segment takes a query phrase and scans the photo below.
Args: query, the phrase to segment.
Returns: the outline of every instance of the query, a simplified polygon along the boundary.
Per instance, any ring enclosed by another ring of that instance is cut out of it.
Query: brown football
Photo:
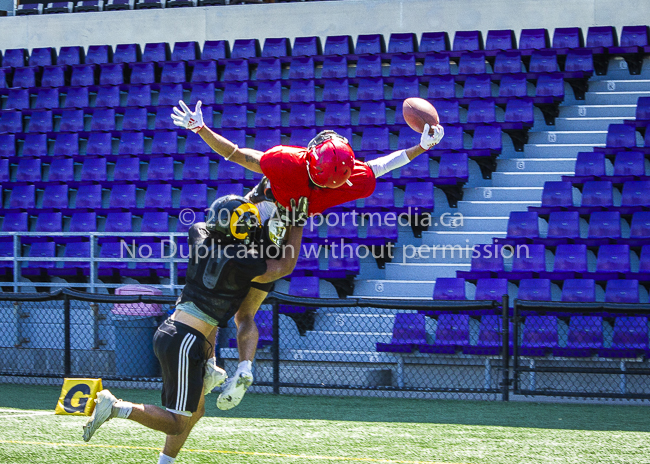
[[[414,130],[419,133],[423,131],[425,124],[429,124],[431,126],[437,125],[439,122],[438,114],[435,108],[431,103],[424,99],[415,97],[404,100],[402,109],[404,119],[409,126]]]

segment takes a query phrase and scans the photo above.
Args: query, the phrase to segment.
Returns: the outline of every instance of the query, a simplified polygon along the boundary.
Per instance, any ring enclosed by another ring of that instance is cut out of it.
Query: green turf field
[[[383,399],[248,395],[240,406],[228,412],[219,411],[214,404],[217,394],[207,396],[206,416],[195,428],[176,463],[279,464],[371,463],[446,464],[628,463],[633,464],[650,463],[650,409],[646,406],[566,404],[551,404]],[[0,464],[54,463],[59,464],[155,463],[163,442],[163,436],[130,421],[115,419],[103,426],[88,444],[82,442],[81,433],[85,417],[54,416],[52,412],[59,394],[59,388],[31,386],[0,385]],[[113,393],[120,397],[133,401],[159,404],[159,393],[155,391],[117,390]]]

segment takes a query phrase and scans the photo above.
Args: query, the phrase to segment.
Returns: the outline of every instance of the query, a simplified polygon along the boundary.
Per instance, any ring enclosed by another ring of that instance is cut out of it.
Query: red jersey
[[[356,160],[352,174],[349,179],[352,185],[346,184],[334,189],[317,187],[311,183],[308,174],[306,161],[307,149],[303,148],[286,146],[276,146],[263,154],[260,163],[263,174],[269,179],[274,197],[279,204],[289,208],[291,198],[297,202],[300,197],[304,196],[308,198],[310,215],[323,213],[328,208],[371,195],[375,188],[376,180],[373,171],[366,163]]]

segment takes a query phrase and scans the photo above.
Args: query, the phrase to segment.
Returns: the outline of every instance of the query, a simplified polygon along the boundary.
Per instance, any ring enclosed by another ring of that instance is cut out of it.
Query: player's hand
[[[423,150],[428,150],[439,143],[442,139],[444,135],[444,128],[439,124],[435,126],[431,127],[427,124],[425,124],[421,137],[419,145]],[[431,129],[433,129],[433,134],[429,134]]]
[[[198,133],[200,129],[204,127],[202,112],[201,110],[202,102],[198,100],[194,112],[191,111],[183,101],[179,101],[179,106],[181,107],[182,111],[176,107],[173,108],[174,114],[171,115],[174,124],[180,127],[193,131],[194,133]]]
[[[222,369],[216,365],[216,358],[212,356],[206,363],[204,378],[204,395],[208,395],[215,388],[222,385],[228,377],[227,373]]]
[[[308,202],[307,197],[300,197],[297,203],[293,197],[290,201],[290,210],[278,204],[278,211],[280,218],[285,224],[303,227],[306,223],[309,216],[308,209]]]

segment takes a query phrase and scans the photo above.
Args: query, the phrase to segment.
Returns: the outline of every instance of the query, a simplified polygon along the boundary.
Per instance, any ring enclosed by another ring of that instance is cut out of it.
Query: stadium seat
[[[349,100],[349,84],[347,79],[331,79],[324,82],[323,93],[323,102],[334,101],[343,101],[345,102]]]
[[[147,180],[150,181],[154,180],[167,181],[174,180],[174,163],[172,157],[154,157],[149,161],[147,169]]]
[[[260,349],[264,347],[272,345],[273,341],[273,312],[269,310],[260,310],[255,313],[254,320],[258,330],[258,335],[257,348]],[[237,348],[237,339],[233,338],[229,340],[229,348]]]
[[[595,212],[590,215],[587,239],[580,239],[580,242],[590,246],[597,246],[610,244],[614,243],[621,238],[621,232],[620,213],[617,211],[606,211],[602,212]]]
[[[628,245],[621,244],[607,245],[603,245],[598,248],[598,254],[595,272],[591,272],[584,274],[584,276],[601,282],[613,279],[630,277],[630,251]]]
[[[648,352],[648,320],[646,316],[626,316],[618,315],[615,320],[612,335],[612,343],[610,348],[599,348],[598,353],[599,357],[612,358],[636,358],[642,356]]]
[[[124,83],[124,78],[126,70],[127,69],[124,63],[113,63],[109,64],[104,64],[100,65],[100,71],[99,84],[103,86],[120,85]],[[70,85],[84,85],[80,83],[75,83],[74,80]],[[88,85],[93,85],[91,84],[85,84]],[[73,75],[74,78],[74,72]]]
[[[454,37],[452,48],[453,51],[457,52],[472,51],[476,51],[483,50],[483,42],[482,33],[479,31],[456,31]]]
[[[201,54],[201,60],[219,60],[228,58],[230,54],[230,48],[228,40],[218,40],[216,41],[205,41],[203,47]]]
[[[56,255],[56,242],[33,242],[27,255],[30,258],[54,258]],[[50,269],[55,267],[55,261],[43,261],[31,260],[26,262],[22,266],[21,273],[25,276],[34,276],[43,275]]]
[[[327,36],[325,45],[324,50],[324,55],[346,55],[352,53],[353,49],[353,44],[352,37],[348,35],[342,35],[340,36]]]
[[[337,79],[344,78],[348,77],[348,60],[343,56],[327,56],[323,61],[323,68],[321,72],[321,77],[324,79]]]
[[[438,318],[434,344],[420,344],[420,353],[454,354],[459,350],[469,345],[470,331],[469,322],[470,316],[465,314],[440,314]]]
[[[12,157],[16,155],[16,151],[15,136],[14,134],[0,134],[0,157]]]
[[[492,84],[490,80],[490,76],[486,74],[481,74],[479,75],[474,75],[468,76],[463,89],[463,98],[488,98],[492,96]]]
[[[237,182],[242,180],[245,175],[245,168],[239,164],[224,160],[219,162],[217,173],[217,179],[221,181],[233,181]]]
[[[461,278],[437,278],[434,285],[433,298],[435,300],[466,300],[465,284],[465,280]]]
[[[260,60],[257,64],[257,69],[255,73],[255,77],[258,81],[265,80],[280,80],[282,77],[282,65],[279,59],[275,58],[265,58]],[[239,73],[243,76],[243,72]]]
[[[4,51],[3,66],[8,67],[17,68],[26,66],[29,55],[27,49],[19,48],[21,49],[7,49]]]
[[[114,63],[132,63],[141,61],[142,54],[141,49],[139,44],[118,44],[115,48],[112,61]]]
[[[7,133],[18,133],[23,131],[23,120],[21,112],[17,111],[4,111],[0,113],[0,132]]]
[[[169,131],[179,129],[173,122],[170,116],[174,110],[170,107],[159,106],[156,111],[154,122],[154,129],[159,130],[165,130]],[[205,107],[202,111],[204,116],[204,123],[209,126],[212,126],[212,112],[209,107]]]
[[[558,321],[555,316],[526,316],[522,332],[522,340],[520,350],[521,356],[539,357],[543,357],[550,354],[551,350],[559,346]]]
[[[249,88],[247,82],[226,82],[223,94],[223,104],[244,104],[248,103],[248,96]],[[194,104],[199,100],[203,101],[207,104],[211,104],[215,102],[215,88],[213,83],[205,84],[193,84],[190,102]],[[263,83],[258,86],[257,102],[260,102],[260,87]],[[281,87],[278,87],[280,90],[280,98],[276,102],[281,102]],[[280,81],[276,84],[280,86]],[[270,82],[264,82],[265,85]]]
[[[233,128],[237,129],[244,128],[248,126],[247,121],[247,111],[246,106],[242,105],[236,106],[223,106],[221,125],[224,128]]]
[[[416,61],[414,55],[396,55],[391,58],[389,76],[416,76]]]
[[[486,74],[486,59],[484,54],[479,52],[474,53],[465,53],[461,55],[459,63],[459,74]]]
[[[385,152],[390,150],[389,137],[389,132],[387,127],[371,127],[364,130],[362,134],[361,146],[361,150],[364,151]]]
[[[254,149],[264,152],[269,149],[276,146],[281,145],[281,133],[279,129],[259,129],[256,134],[254,145]]]
[[[157,211],[153,212],[149,211],[143,214],[141,223],[140,232],[154,233],[165,232],[169,232],[169,216],[167,212],[161,212]]]
[[[619,243],[623,242],[628,244],[631,246],[642,246],[650,240],[650,212],[645,211],[641,211],[633,214],[631,222],[630,233],[629,239],[618,240]]]
[[[565,65],[565,71],[570,72],[581,71],[590,74],[594,72],[594,58],[591,50],[569,50],[567,54]]]
[[[500,354],[503,344],[503,335],[502,320],[501,316],[491,315],[482,315],[479,328],[478,340],[476,344],[468,346],[463,349],[464,354],[474,355],[495,356]],[[510,340],[509,344],[512,348],[512,323],[510,323]]]
[[[122,130],[127,131],[140,131],[148,129],[148,116],[147,109],[143,107],[130,107],[125,109],[122,121]]]
[[[557,357],[587,357],[593,355],[599,349],[603,347],[603,321],[601,316],[572,316],[569,325],[567,343],[565,347],[558,347],[553,349],[553,355]]]
[[[196,61],[192,63],[194,64],[192,72],[191,82],[214,82],[218,80],[217,73],[217,67],[215,61]],[[231,79],[223,79],[226,80],[233,80]]]
[[[457,278],[464,278],[467,280],[475,280],[484,278],[497,277],[498,273],[504,271],[501,249],[498,245],[489,244],[485,245],[479,245],[475,246],[472,256],[470,271],[456,271]]]
[[[14,185],[10,193],[9,208],[14,209],[30,209],[35,207],[35,185]]]
[[[98,276],[109,276],[113,274],[114,270],[126,270],[129,264],[119,258],[123,258],[123,253],[122,244],[119,242],[106,242],[101,245],[99,257],[105,259],[113,259],[116,261],[104,262],[98,262]]]
[[[621,196],[621,206],[617,209],[623,214],[632,214],[639,211],[648,209],[648,204],[647,200],[650,193],[650,181],[628,181],[624,183]]]
[[[282,100],[282,83],[277,79],[276,81],[262,81],[258,83],[256,95],[256,103],[280,103]],[[224,103],[231,103],[226,101],[226,97],[224,92]],[[239,102],[245,104],[248,100],[248,96],[246,93],[246,102]],[[243,93],[239,98],[243,99],[244,97]]]
[[[163,62],[170,59],[171,52],[170,47],[168,43],[164,42],[160,43],[147,43],[142,54],[141,61],[144,62]]]
[[[546,272],[546,254],[544,245],[540,244],[527,244],[520,246],[515,246],[515,250],[513,258],[511,271],[508,272],[504,271],[498,272],[498,276],[502,278],[506,278],[510,280],[531,279],[538,276],[542,273]]]
[[[528,244],[539,238],[538,214],[535,212],[526,212],[514,211],[510,213],[507,225],[506,239],[499,239],[499,243],[511,245],[522,244]]]
[[[360,79],[357,94],[357,100],[384,100],[384,83],[383,78],[377,77],[375,78],[368,78]]]
[[[386,106],[384,102],[365,102],[361,104],[359,111],[359,119],[358,124],[362,126],[367,125],[377,125],[381,126],[386,124]]]
[[[563,283],[561,301],[566,302],[592,302],[596,300],[595,283],[593,279],[566,279]]]
[[[189,61],[198,59],[200,56],[200,48],[198,42],[192,41],[187,42],[175,42],[171,56],[171,61]]]
[[[40,68],[36,66],[28,66],[30,67],[17,68],[15,69],[12,83],[14,88],[32,88],[37,87],[37,81],[40,86],[40,79],[38,82],[37,80],[40,76]]]
[[[85,258],[86,261],[64,261],[62,269],[54,269],[50,270],[54,275],[65,276],[73,276],[81,273],[83,275],[88,275],[90,271],[90,263],[87,261],[90,257],[90,242],[70,242],[65,247],[63,257],[68,258]]]
[[[382,68],[381,57],[377,55],[365,55],[360,57],[357,62],[356,73],[356,77],[378,77],[382,76]]]
[[[24,212],[7,212],[4,216],[2,224],[2,232],[17,232],[28,231],[28,213]]]
[[[249,77],[248,74],[248,62],[244,60],[227,60],[225,68],[223,74],[223,81],[247,81]],[[193,78],[192,80],[195,82],[200,82]],[[193,72],[196,73],[196,65]]]
[[[645,160],[643,152],[631,151],[623,151],[617,153],[614,162],[614,172],[612,176],[608,176],[601,180],[608,180],[615,184],[623,183],[628,181],[644,179],[645,181]]]
[[[606,171],[605,157],[603,153],[593,152],[579,152],[577,156],[575,167],[575,175],[570,177],[563,178],[563,180],[579,183],[583,183],[587,181],[592,181],[605,175]]]
[[[133,63],[129,64],[130,74],[130,84],[152,84],[156,82],[156,63],[150,62],[143,63]]]
[[[509,50],[517,48],[515,34],[513,30],[506,29],[508,30],[489,30],[486,38],[485,45],[485,50]]]
[[[291,131],[289,146],[306,147],[311,140],[316,136],[316,128],[296,128]],[[325,125],[332,126],[336,124],[328,124],[326,121]],[[332,106],[334,104],[329,104],[326,110]]]
[[[152,141],[151,149],[151,153],[156,155],[161,154],[169,155],[178,153],[178,137],[177,132],[173,131],[174,132],[155,132]]]
[[[550,47],[550,38],[547,29],[543,28],[538,29],[522,29],[520,34],[519,47],[520,50],[528,50],[548,48]]]
[[[112,154],[112,138],[110,133],[91,133],[88,138],[86,149],[86,155],[96,155],[103,156]]]
[[[114,184],[111,189],[109,200],[109,208],[114,209],[118,209],[131,210],[137,208],[136,195],[136,186],[133,184]]]
[[[9,89],[5,106],[5,110],[13,109],[18,110],[29,109],[30,105],[29,97],[29,93],[27,89]]]
[[[74,88],[69,88],[66,95],[65,101],[62,107],[65,108],[85,108],[89,107],[89,95],[87,87],[78,87]]]
[[[115,109],[98,109],[93,112],[90,127],[90,131],[96,131],[107,132],[115,130]]]
[[[336,240],[356,241],[358,237],[358,222],[355,224],[355,220],[348,215],[343,213],[330,213],[327,217],[327,234],[328,238]],[[356,221],[359,221],[358,217]]]
[[[112,62],[113,55],[113,51],[110,45],[92,45],[88,47],[85,59],[85,64],[103,64]]]
[[[529,64],[529,73],[554,73],[559,71],[556,52],[553,50],[537,50],[532,52]]]
[[[394,33],[390,35],[387,53],[412,53],[417,51],[417,36],[413,33]]]
[[[290,54],[294,56],[307,56],[322,55],[322,48],[320,38],[317,36],[310,36],[306,37],[295,37],[294,42],[293,48]]]
[[[97,210],[102,208],[102,190],[101,185],[95,184],[91,185],[83,185],[79,186],[76,197],[76,203],[75,208],[81,208],[93,210]]]
[[[119,87],[115,86],[109,87],[100,87],[97,92],[95,103],[95,107],[102,108],[114,108],[120,106],[120,91]]]
[[[151,86],[147,84],[141,85],[133,85],[129,86],[129,90],[126,95],[126,106],[138,106],[140,107],[151,106]],[[169,88],[164,89],[160,88],[160,95],[158,98],[158,104],[164,104],[160,102],[160,97],[165,96],[171,93]],[[178,104],[178,100],[183,98],[174,98],[173,104]],[[176,97],[182,97],[183,93],[181,88],[180,95],[176,93]]]
[[[47,136],[44,134],[27,134],[24,141],[22,153],[23,156],[46,156],[48,152],[47,143]]]
[[[207,203],[207,186],[204,184],[187,184],[181,188],[179,208],[194,208],[203,209]]]
[[[168,62],[163,64],[161,76],[160,81],[162,83],[182,83],[186,82],[187,78],[186,73],[186,67],[185,62]]]
[[[561,244],[556,247],[555,258],[552,272],[540,272],[539,276],[543,278],[548,278],[552,280],[562,280],[579,278],[582,274],[587,272],[587,252],[586,245],[582,244]]]
[[[132,223],[132,212],[109,212],[106,217],[105,226],[104,231],[114,233],[133,232]],[[112,237],[109,241],[113,241]]]
[[[236,39],[233,44],[231,52],[231,58],[240,58],[245,59],[257,57],[261,56],[261,51],[259,41],[256,39]]]
[[[144,135],[139,132],[122,132],[120,140],[118,150],[118,154],[123,155],[140,155],[144,154]]]
[[[203,181],[209,178],[210,172],[210,167],[209,158],[205,156],[191,156],[183,158],[182,180],[196,180]],[[226,161],[222,161],[223,164]]]
[[[508,294],[508,281],[504,278],[497,278],[493,279],[487,278],[478,279],[476,285],[475,300],[492,300],[501,303],[503,296]]]
[[[66,76],[67,66],[44,66],[41,81],[41,87],[62,87],[66,85]]]
[[[451,49],[450,45],[450,41],[447,32],[426,32],[422,34],[419,47],[419,52],[442,52],[447,51]]]
[[[52,111],[45,111],[38,111],[32,112],[27,129],[28,132],[53,132],[53,126]]]
[[[312,57],[294,57],[291,61],[289,71],[289,79],[293,80],[296,79],[312,79],[315,77],[314,70],[314,61]]]
[[[348,126],[351,124],[350,103],[331,103],[326,106],[324,114],[324,125],[328,127],[337,126]]]
[[[366,54],[378,54],[386,52],[386,48],[384,39],[383,35],[379,34],[368,34],[366,35],[360,35],[357,37],[357,41],[354,53],[359,55]]]
[[[490,123],[496,122],[496,107],[493,100],[471,100],[468,105],[467,118],[467,123],[473,124]]]
[[[301,306],[285,305],[280,304],[279,307],[280,314],[286,314],[293,318],[296,323],[300,334],[304,335],[309,330],[313,330],[314,326],[314,316],[315,308]],[[305,276],[303,277],[293,277],[290,282],[289,289],[289,295],[310,298],[320,298],[319,282],[319,278],[312,276]]]
[[[583,214],[587,214],[591,212],[607,210],[613,206],[613,196],[612,183],[608,181],[589,181],[584,184],[582,195],[581,207],[575,208]]]
[[[80,180],[83,181],[99,182],[103,182],[107,180],[107,167],[106,158],[91,158],[84,160],[81,171]]]
[[[40,159],[21,159],[18,163],[16,171],[15,182],[26,182],[35,183],[41,181],[41,163]]]
[[[281,109],[280,105],[260,105],[257,109],[255,116],[255,127],[262,128],[273,128],[282,126]],[[222,124],[223,126],[223,119]]]
[[[313,80],[296,80],[291,83],[289,91],[289,102],[295,103],[296,102],[312,102],[316,100],[315,93],[315,86]]]
[[[126,157],[119,157],[116,162],[113,173],[113,180],[123,182],[132,182],[140,180],[140,164],[138,158]]]
[[[541,207],[529,207],[528,211],[536,211],[542,214],[548,214],[553,211],[560,211],[573,206],[573,198],[572,185],[567,182],[546,181],[544,185],[542,194]]]
[[[544,74],[539,77],[536,87],[536,97],[543,97],[548,96],[560,99],[564,99],[565,92],[564,91],[564,80],[562,74]]]
[[[312,243],[306,243],[301,246],[297,263],[290,277],[312,275],[319,270],[319,260],[318,256],[319,252],[319,245]]]
[[[144,208],[168,209],[172,207],[172,189],[170,184],[154,184],[148,186],[145,195],[144,204]]]
[[[378,211],[394,209],[395,205],[394,188],[394,184],[391,182],[379,182],[371,195],[364,199],[364,211]]]
[[[433,182],[413,182],[406,185],[404,196],[404,208],[411,208],[410,212],[414,215],[422,214],[426,212],[432,212],[434,208],[434,201]]]
[[[572,242],[580,238],[580,219],[578,211],[554,211],[549,214],[547,237],[543,238],[539,238],[534,241],[550,246],[556,246],[561,244],[574,243]]]
[[[97,78],[99,70],[98,66],[93,64],[87,64],[83,65],[73,65],[70,83],[71,86],[77,86],[82,87],[91,86],[97,84]],[[112,71],[106,70],[107,75],[106,79],[108,82],[108,75]],[[107,62],[103,66],[111,66]]]
[[[73,109],[66,109],[61,112],[60,124],[59,127],[59,131],[64,132],[80,132],[84,131],[84,114],[83,110]]]
[[[377,352],[411,353],[422,345],[427,345],[426,334],[425,314],[411,313],[396,313],[393,328],[392,338],[390,343],[376,343]]]
[[[522,300],[543,301],[551,301],[552,297],[551,292],[551,283],[549,279],[523,279],[519,282],[517,298]]]
[[[444,54],[427,54],[425,57],[423,67],[423,75],[451,75],[451,70],[450,61],[448,56]]]
[[[393,87],[392,99],[397,100],[404,100],[408,98],[420,96],[419,82],[417,77],[413,76],[414,77],[398,77],[395,81]]]
[[[505,75],[500,82],[498,96],[501,97],[527,97],[527,81],[525,75],[521,74],[515,75]],[[508,100],[507,103],[515,102],[519,102],[522,100],[518,100]],[[532,110],[532,102],[529,103]]]

